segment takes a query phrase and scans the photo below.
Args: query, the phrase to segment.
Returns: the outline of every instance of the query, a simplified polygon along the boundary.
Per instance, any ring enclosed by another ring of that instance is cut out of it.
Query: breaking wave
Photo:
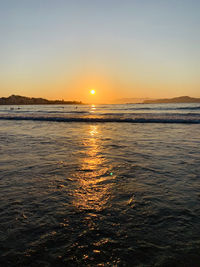
[[[177,107],[170,106],[172,107],[166,106],[161,106],[163,107],[159,106],[160,107],[156,106],[144,107],[145,106],[140,107],[136,106],[138,107],[122,108],[112,108],[112,110],[146,110],[150,111],[157,110],[200,110],[200,106],[191,107],[191,106],[186,107],[186,106],[179,107],[175,106]]]
[[[36,121],[57,122],[81,122],[90,123],[94,122],[103,123],[113,122],[114,123],[179,123],[196,124],[200,124],[200,116],[194,116],[196,117],[191,116],[187,117],[187,116],[175,116],[147,117],[137,117],[133,118],[127,117],[78,117],[71,117],[41,116],[2,116],[1,115],[0,120],[14,120],[18,121],[22,120],[31,121]]]

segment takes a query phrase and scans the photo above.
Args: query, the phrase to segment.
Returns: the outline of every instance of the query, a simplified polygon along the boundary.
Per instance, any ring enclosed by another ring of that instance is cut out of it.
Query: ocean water
[[[37,106],[0,106],[0,266],[144,266],[200,266],[200,104],[134,104],[127,105]]]

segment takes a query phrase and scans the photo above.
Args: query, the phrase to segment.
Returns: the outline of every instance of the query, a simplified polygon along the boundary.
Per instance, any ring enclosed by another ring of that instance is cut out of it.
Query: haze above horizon
[[[66,1],[62,0],[55,1],[51,0],[12,1],[0,1],[0,16],[1,20],[0,31],[2,38],[0,45],[0,80],[1,96],[7,96],[15,94],[54,99],[76,100],[86,102],[110,102],[120,98],[168,98],[180,95],[189,95],[193,97],[200,97],[200,38],[199,34],[200,20],[199,12],[200,8],[200,2],[196,0],[169,1],[147,0],[142,1],[118,0],[97,1],[87,0]],[[91,90],[95,90],[96,94],[90,94]]]

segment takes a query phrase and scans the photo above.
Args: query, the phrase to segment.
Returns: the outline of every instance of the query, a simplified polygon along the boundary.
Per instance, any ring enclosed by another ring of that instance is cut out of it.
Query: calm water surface
[[[200,266],[200,113],[200,107],[196,104],[182,105],[132,105],[82,106],[77,108],[73,106],[26,106],[12,109],[8,106],[0,107],[0,256],[0,266]],[[152,118],[157,119],[151,123]],[[147,120],[140,121],[136,118]],[[76,122],[76,118],[82,119]]]

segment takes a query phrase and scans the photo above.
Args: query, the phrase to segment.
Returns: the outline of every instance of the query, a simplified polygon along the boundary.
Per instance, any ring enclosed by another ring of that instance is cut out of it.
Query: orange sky
[[[1,20],[5,23],[0,25],[0,33],[3,37],[0,43],[0,97],[15,94],[33,97],[41,97],[49,99],[55,99],[76,100],[88,103],[109,103],[121,98],[167,98],[186,95],[193,97],[200,97],[200,40],[199,36],[200,18],[199,14],[200,2],[194,0],[188,1],[183,0],[181,5],[175,1],[118,1],[110,0],[94,1],[90,0],[78,1],[36,1],[4,1],[1,6],[0,13]],[[95,96],[90,95],[90,89],[96,89]]]

